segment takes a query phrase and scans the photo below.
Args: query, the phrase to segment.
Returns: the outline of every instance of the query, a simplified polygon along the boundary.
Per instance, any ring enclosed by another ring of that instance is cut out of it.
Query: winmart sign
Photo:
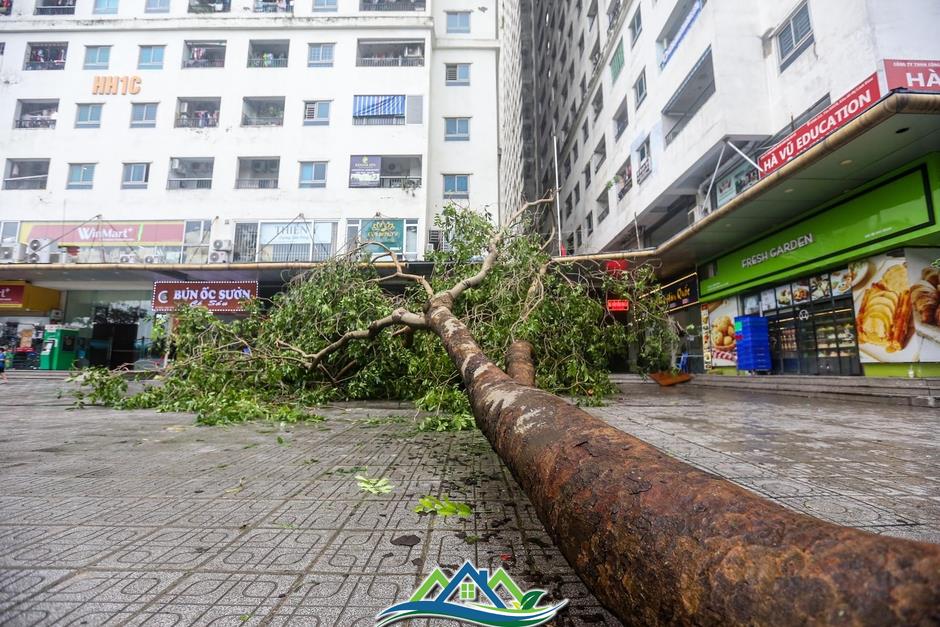
[[[864,112],[881,98],[881,91],[877,78],[878,74],[874,73],[833,104],[828,107],[760,157],[759,164],[762,176],[766,176],[787,163]]]

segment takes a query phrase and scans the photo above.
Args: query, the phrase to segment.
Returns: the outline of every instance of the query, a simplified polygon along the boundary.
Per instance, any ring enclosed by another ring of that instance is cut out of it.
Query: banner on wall
[[[710,355],[711,367],[737,367],[737,356],[735,336],[734,318],[739,315],[738,301],[736,297],[731,297],[702,305],[703,341],[706,354]]]
[[[373,188],[380,187],[381,183],[381,156],[356,155],[351,157],[350,166],[349,187],[354,188]]]
[[[376,242],[385,246],[393,252],[400,253],[404,250],[404,219],[386,219],[379,219],[361,220],[361,234],[362,242]],[[369,253],[380,254],[386,251],[380,246],[373,245],[368,247]]]
[[[27,245],[32,239],[47,239],[55,241],[56,246],[76,246],[80,247],[101,246],[180,246],[183,240],[185,228],[185,221],[90,221],[84,222],[73,221],[69,222],[21,222],[19,242]]]
[[[940,248],[908,248],[900,255],[878,255],[852,263],[848,269],[856,279],[853,294],[861,363],[905,363],[940,362],[940,269],[933,264],[940,258]]]

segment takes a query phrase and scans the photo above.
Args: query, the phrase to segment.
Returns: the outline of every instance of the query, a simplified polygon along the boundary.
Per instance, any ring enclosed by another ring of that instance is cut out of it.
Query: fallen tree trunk
[[[533,347],[531,343],[521,340],[517,340],[512,343],[507,351],[506,368],[506,374],[511,377],[514,381],[522,385],[533,387],[535,386],[536,371],[533,361]]]
[[[728,481],[680,462],[548,393],[517,383],[485,357],[466,327],[450,312],[450,302],[432,300],[425,315],[429,326],[440,337],[466,384],[478,424],[529,496],[541,521],[589,588],[626,625],[676,624],[693,625],[765,624],[794,625],[811,623],[859,625],[940,624],[940,546],[885,537],[827,523],[776,505]]]

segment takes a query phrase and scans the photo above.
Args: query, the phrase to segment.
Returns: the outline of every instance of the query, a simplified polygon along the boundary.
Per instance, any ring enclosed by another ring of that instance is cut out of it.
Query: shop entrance
[[[769,320],[772,367],[772,374],[857,376],[862,374],[856,334],[851,283],[847,270],[841,270],[783,284],[745,297],[744,309],[747,314],[759,313]]]

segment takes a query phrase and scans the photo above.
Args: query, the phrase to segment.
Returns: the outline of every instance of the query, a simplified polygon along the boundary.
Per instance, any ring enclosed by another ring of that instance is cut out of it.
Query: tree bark
[[[487,359],[465,326],[451,313],[447,300],[432,300],[425,314],[428,325],[440,338],[466,384],[479,426],[525,490],[543,524],[587,586],[616,615],[627,625],[845,624],[849,625],[940,624],[940,546],[885,537],[827,523],[782,507],[714,475],[696,469],[615,428],[548,393],[519,384]]]
[[[506,373],[517,383],[524,386],[535,387],[535,382],[536,372],[533,360],[533,347],[531,343],[523,340],[517,340],[512,343],[507,351],[506,366],[507,366]]]

